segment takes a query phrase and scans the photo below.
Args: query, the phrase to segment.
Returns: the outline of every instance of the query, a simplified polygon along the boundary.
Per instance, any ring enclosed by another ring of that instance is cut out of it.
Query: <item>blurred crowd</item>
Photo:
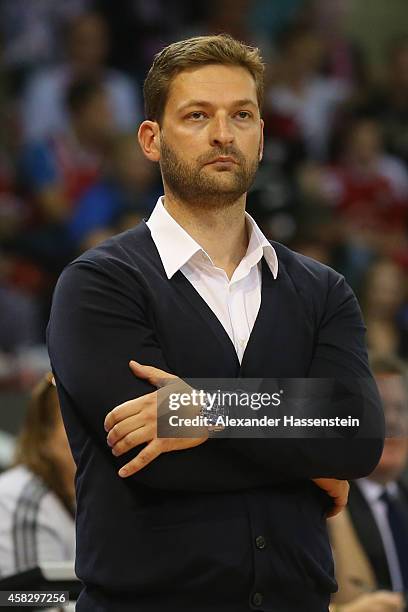
[[[142,82],[155,53],[170,42],[194,35],[225,32],[261,49],[266,64],[265,155],[248,198],[248,209],[267,236],[333,267],[344,275],[359,297],[367,328],[368,347],[377,357],[377,375],[398,376],[405,384],[381,391],[387,410],[404,412],[400,434],[406,441],[388,442],[379,469],[371,481],[395,492],[408,459],[407,433],[408,295],[408,3],[404,0],[265,0],[210,0],[204,4],[181,0],[121,0],[120,4],[107,0],[0,0],[0,390],[29,390],[38,380],[18,443],[13,467],[0,479],[4,499],[13,500],[0,511],[9,516],[29,482],[45,504],[38,516],[48,523],[47,512],[59,509],[60,522],[55,527],[55,537],[43,540],[47,558],[73,559],[73,467],[54,408],[58,404],[44,341],[52,290],[63,267],[81,252],[148,217],[162,191],[159,170],[142,156],[135,133],[143,117]],[[345,581],[342,592],[357,588],[338,602],[351,601],[367,589],[408,590],[408,554],[400,573],[378,573],[374,557],[374,575],[364,565],[361,586]],[[390,504],[376,486],[363,485],[352,490],[351,520],[360,520],[352,508],[366,500],[367,508]],[[332,533],[339,569],[348,568],[350,555],[340,547],[350,527],[346,513],[338,531]],[[364,594],[357,603],[343,611],[401,610],[397,601],[374,609],[375,600]],[[3,536],[0,542],[0,557],[16,559],[12,541]],[[404,537],[408,548],[408,489],[405,495]],[[61,486],[48,464],[67,476]],[[362,544],[373,542],[371,535],[361,529]],[[55,452],[56,445],[64,449],[65,459]],[[6,561],[2,572],[15,570]],[[69,543],[60,538],[60,532],[68,533]]]
[[[367,323],[369,347],[408,359],[408,312],[405,285],[408,256],[407,214],[408,204],[408,5],[395,0],[387,18],[386,0],[373,0],[368,17],[362,0],[226,0],[204,3],[122,0],[120,10],[108,0],[0,0],[0,385],[29,387],[49,367],[44,341],[52,290],[63,267],[84,250],[148,216],[162,190],[158,168],[144,159],[137,144],[136,129],[143,117],[142,84],[154,53],[170,42],[190,35],[225,32],[260,48],[267,66],[265,110],[266,152],[248,201],[248,209],[268,236],[328,264],[344,274],[361,299]]]

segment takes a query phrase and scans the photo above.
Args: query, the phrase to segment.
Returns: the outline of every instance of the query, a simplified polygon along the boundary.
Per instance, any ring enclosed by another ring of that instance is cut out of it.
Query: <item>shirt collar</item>
[[[147,223],[164,267],[168,280],[189,261],[198,252],[204,253],[211,262],[209,255],[205,251],[176,221],[165,208],[162,197],[160,197]],[[242,270],[241,277],[264,256],[275,280],[278,273],[278,260],[275,250],[260,229],[254,220],[249,214],[245,212],[249,235],[249,242],[246,254],[239,266]]]
[[[386,484],[387,485],[382,485],[368,478],[361,478],[356,481],[360,489],[367,500],[367,501],[372,503],[378,501],[385,490],[392,497],[396,497],[398,494],[398,487],[397,483],[393,481]]]

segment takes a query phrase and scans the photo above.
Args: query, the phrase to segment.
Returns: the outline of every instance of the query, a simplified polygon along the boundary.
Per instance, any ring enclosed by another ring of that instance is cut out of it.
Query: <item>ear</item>
[[[144,120],[140,126],[138,132],[138,137],[139,143],[144,154],[150,161],[158,162],[160,159],[160,130],[158,122]]]
[[[263,119],[260,120],[261,130],[260,140],[259,151],[259,161],[261,161],[263,157],[264,143],[264,123]]]

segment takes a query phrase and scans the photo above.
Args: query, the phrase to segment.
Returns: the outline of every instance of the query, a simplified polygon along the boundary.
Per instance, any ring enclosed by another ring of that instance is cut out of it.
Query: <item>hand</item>
[[[194,429],[196,437],[157,438],[157,407],[168,406],[169,393],[188,393],[193,389],[180,378],[152,366],[141,365],[132,360],[129,365],[133,373],[138,377],[147,380],[153,385],[161,389],[116,406],[106,417],[104,423],[105,429],[108,433],[107,442],[112,449],[112,455],[119,456],[144,443],[148,443],[134,458],[119,470],[119,476],[127,477],[137,472],[150,463],[162,453],[190,448],[200,445],[208,439],[208,430],[204,427]],[[189,406],[181,409],[187,412],[189,417],[197,415],[199,409]],[[191,427],[188,430],[191,437]]]
[[[385,591],[376,591],[378,592],[361,595],[351,603],[338,606],[338,612],[404,612],[405,606],[402,594]]]
[[[333,506],[327,515],[327,518],[334,517],[342,511],[347,504],[349,491],[349,483],[345,480],[341,480],[330,478],[320,478],[316,479],[313,479],[313,482],[327,493],[333,499]]]

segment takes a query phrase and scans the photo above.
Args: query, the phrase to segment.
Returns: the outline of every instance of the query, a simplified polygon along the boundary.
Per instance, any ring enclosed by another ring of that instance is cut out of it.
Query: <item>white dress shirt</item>
[[[381,536],[388,565],[392,584],[394,591],[402,591],[404,590],[397,552],[395,547],[394,540],[388,520],[386,503],[381,499],[381,495],[386,491],[392,497],[398,496],[398,486],[396,482],[391,482],[384,486],[367,478],[363,478],[356,481],[362,493],[370,507]]]
[[[166,274],[169,279],[180,270],[215,314],[229,336],[234,345],[240,364],[258,313],[261,301],[261,261],[264,256],[275,280],[278,272],[278,262],[276,252],[250,215],[245,212],[249,239],[247,252],[229,280],[225,270],[216,267],[207,253],[175,220],[164,207],[163,201],[160,197],[147,223],[163,264]]]

